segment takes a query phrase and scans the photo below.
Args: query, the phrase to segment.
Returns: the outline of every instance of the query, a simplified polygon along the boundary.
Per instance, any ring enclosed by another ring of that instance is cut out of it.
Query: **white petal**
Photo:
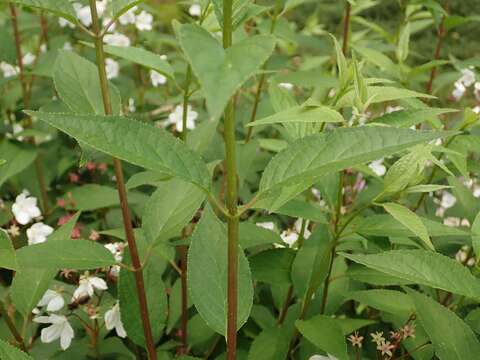
[[[63,326],[58,324],[52,324],[52,325],[46,328],[42,329],[41,334],[41,341],[44,343],[49,343],[58,339],[61,335],[62,330]]]
[[[102,279],[98,277],[90,277],[89,280],[90,284],[95,288],[102,290],[107,290],[108,288],[108,287],[105,281]]]
[[[52,312],[58,311],[58,310],[62,309],[65,303],[63,298],[61,295],[57,294],[48,304],[47,309],[47,311]]]
[[[62,349],[65,350],[69,347],[74,336],[74,332],[73,329],[67,320],[64,324],[61,334],[60,340],[60,344]]]

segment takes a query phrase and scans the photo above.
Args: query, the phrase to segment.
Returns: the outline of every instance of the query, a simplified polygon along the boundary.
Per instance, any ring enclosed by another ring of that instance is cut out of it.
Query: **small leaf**
[[[288,354],[290,338],[288,332],[285,328],[274,327],[263,330],[253,341],[249,351],[247,360],[285,360]]]
[[[30,166],[35,159],[37,155],[36,150],[30,146],[5,140],[0,143],[0,153],[2,157],[6,162],[3,166],[0,167],[0,188],[5,181],[6,181]]]
[[[11,241],[6,231],[0,228],[0,268],[4,268],[16,271],[18,268],[15,250]]]
[[[112,11],[112,15],[115,17],[119,17],[133,7],[139,4],[145,0],[112,0],[111,3]]]
[[[11,2],[47,11],[59,16],[63,17],[73,23],[77,22],[76,18],[76,14],[71,2],[67,1],[49,0],[12,0]]]
[[[220,334],[225,335],[227,326],[227,230],[224,224],[216,217],[211,208],[207,207],[191,238],[191,244],[188,254],[188,278],[189,292],[196,308],[207,324],[214,330]],[[242,248],[238,247],[238,296],[237,319],[237,330],[245,323],[249,316],[253,300],[253,289],[249,265]]]
[[[149,243],[155,243],[158,241],[165,241],[174,236],[179,236],[182,229],[193,217],[202,203],[205,199],[205,193],[195,185],[187,183],[178,179],[173,179],[162,183],[147,201],[143,217],[143,227],[146,238]]]
[[[98,72],[96,65],[70,51],[60,50],[55,64],[53,77],[56,89],[61,100],[74,112],[78,114],[89,114],[104,115],[105,113]],[[113,114],[118,115],[121,111],[121,102],[119,90],[113,84],[109,83],[109,88]]]
[[[66,241],[48,241],[44,243],[26,246],[16,251],[18,262],[21,268],[38,268],[42,269],[53,268],[59,269],[72,268],[79,270],[84,270],[109,266],[115,264],[116,262],[111,253],[105,247],[98,243],[87,240],[70,240]]]
[[[230,98],[241,85],[258,71],[261,66],[271,54],[275,45],[275,39],[270,36],[258,35],[250,37],[237,43],[225,50],[214,36],[198,25],[188,24],[177,26],[177,37],[186,56],[200,82],[210,115],[215,119],[219,118]]]
[[[116,116],[99,116],[45,113],[28,111],[28,113],[68,134],[79,141],[107,154],[145,168],[181,178],[188,182],[193,183],[205,190],[210,189],[210,176],[207,168],[203,160],[180,141],[164,130],[140,122],[132,119]]]
[[[392,250],[370,255],[341,253],[341,255],[353,261],[390,275],[416,283],[448,291],[474,299],[480,300],[480,281],[472,275],[468,269],[455,260],[434,252],[423,250]]]
[[[406,60],[409,54],[410,31],[410,24],[408,21],[407,23],[401,30],[398,42],[396,49],[396,55],[399,62],[402,63]]]
[[[426,227],[418,216],[414,212],[407,208],[401,205],[394,203],[384,203],[382,205],[388,213],[389,213],[398,221],[402,224],[409,229],[422,240],[429,249],[435,250],[430,238]]]
[[[462,360],[472,358],[472,354],[480,354],[480,343],[470,327],[460,318],[453,312],[432,299],[416,291],[410,290],[408,292],[415,305],[417,315],[430,339],[433,344],[435,353],[440,360]]]
[[[17,348],[2,340],[0,340],[0,359],[5,360],[33,360],[33,358],[31,357],[26,353]]]
[[[303,336],[317,347],[326,352],[334,356],[339,360],[347,360],[349,359],[347,351],[347,347],[344,334],[339,324],[333,319],[329,317],[321,315],[318,315],[308,320],[297,320],[295,324],[297,328]]]

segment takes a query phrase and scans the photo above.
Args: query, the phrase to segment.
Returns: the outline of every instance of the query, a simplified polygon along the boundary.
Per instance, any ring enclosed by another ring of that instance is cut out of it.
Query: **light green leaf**
[[[47,268],[43,269],[26,267],[24,268],[20,268],[16,273],[11,286],[10,291],[12,301],[19,313],[21,313],[26,318],[31,315],[32,310],[37,305],[57,273],[57,269]]]
[[[197,310],[208,325],[219,334],[225,335],[227,326],[227,231],[225,225],[216,217],[211,208],[207,207],[191,238],[191,244],[188,255],[188,275],[189,292]],[[253,289],[249,265],[241,248],[239,246],[238,265],[238,296],[237,319],[237,330],[245,323],[249,316],[253,300]]]
[[[112,10],[112,14],[114,17],[118,17],[133,7],[139,4],[145,0],[112,0],[111,3]]]
[[[297,252],[292,268],[291,276],[295,291],[301,298],[308,301],[322,283],[327,275],[328,270],[331,259],[332,246],[329,232],[326,225],[319,225],[306,241],[305,239],[303,246]]]
[[[297,320],[295,324],[297,328],[304,337],[320,349],[334,356],[339,360],[348,360],[347,346],[342,329],[335,319],[322,315],[318,315],[308,320]]]
[[[258,71],[261,66],[269,57],[275,47],[275,39],[270,36],[259,35],[250,37],[235,44],[225,51],[217,39],[200,26],[188,24],[177,27],[177,37],[186,56],[200,82],[210,115],[216,120],[221,114],[229,99],[242,84]]]
[[[98,243],[87,240],[69,240],[67,241],[48,241],[44,243],[27,246],[17,250],[17,258],[21,269],[28,268],[38,268],[42,269],[49,268],[55,268],[59,270],[66,268],[73,268],[79,270],[84,270],[109,266],[116,263],[111,253],[105,247]]]
[[[121,58],[149,69],[155,70],[156,72],[160,73],[173,80],[174,78],[174,71],[171,65],[157,54],[142,48],[135,47],[131,46],[129,47],[108,45],[104,45],[104,51],[108,54]],[[82,42],[86,45],[93,47],[93,44]]]
[[[367,98],[371,99],[370,103],[379,103],[403,99],[414,98],[436,98],[433,96],[406,89],[386,86],[367,86]],[[336,105],[338,109],[339,108],[350,106],[353,104],[355,93],[353,89],[341,97]]]
[[[162,278],[164,267],[163,263],[159,262],[155,259],[151,259],[146,264],[142,272],[147,300],[148,311],[152,333],[155,342],[159,341],[162,335],[167,319],[168,309],[166,291]],[[118,293],[121,317],[124,326],[129,338],[138,345],[145,347],[145,341],[143,329],[142,320],[140,316],[140,307],[137,295],[136,282],[134,273],[122,267],[120,273],[118,287]],[[125,258],[126,264],[131,264],[130,256],[127,251]]]
[[[420,108],[418,109],[412,109],[396,111],[389,113],[387,113],[379,117],[375,118],[370,122],[375,123],[380,123],[396,127],[410,128],[410,127],[426,121],[437,119],[439,115],[455,112],[459,111],[455,109],[443,108]]]
[[[15,250],[11,241],[6,231],[0,228],[0,268],[10,269],[16,271],[18,267],[17,263]]]
[[[448,291],[474,299],[480,299],[480,281],[471,274],[469,270],[458,262],[441,254],[423,250],[392,250],[377,254],[366,255],[362,254],[353,254],[341,253],[341,255],[353,261],[364,265],[368,267],[396,277],[404,279],[420,284]]]
[[[408,193],[419,193],[428,192],[428,193],[451,188],[451,186],[442,185],[430,184],[426,184],[424,185],[418,185],[412,186],[406,189],[405,192]]]
[[[323,224],[325,224],[328,222],[325,214],[325,210],[326,209],[315,203],[305,201],[298,199],[293,199],[285,204],[275,211],[275,213],[289,216],[295,218],[300,218]]]
[[[255,126],[279,123],[335,123],[344,122],[344,119],[340,113],[326,106],[307,106],[303,105],[293,107],[262,119],[257,120],[246,125],[249,126]]]
[[[127,190],[130,190],[144,185],[148,185],[156,187],[160,185],[163,181],[168,180],[172,177],[158,172],[152,171],[142,171],[134,174],[129,178],[125,185]]]
[[[147,201],[143,217],[143,227],[146,238],[149,243],[155,243],[158,241],[165,241],[174,236],[178,236],[183,228],[192,218],[202,203],[205,199],[205,193],[195,185],[187,183],[178,179],[173,179],[162,183]]]
[[[115,157],[145,168],[181,178],[188,182],[193,183],[205,190],[209,189],[211,184],[209,172],[203,160],[180,141],[164,130],[152,126],[132,119],[115,116],[93,116],[32,112],[28,113],[65,132],[79,141],[87,144],[92,147]]]
[[[289,347],[290,338],[288,332],[285,328],[272,327],[264,330],[257,336],[255,338],[250,348],[247,360],[285,360],[287,356]]]
[[[266,245],[276,243],[283,243],[278,233],[261,227],[253,223],[247,222],[241,222],[239,226],[239,242],[240,246],[244,249],[261,245]]]
[[[472,244],[474,252],[478,260],[480,257],[480,211],[476,216],[472,224],[471,230],[472,236]]]
[[[394,218],[410,230],[423,241],[428,248],[432,250],[435,250],[430,238],[426,227],[418,216],[412,211],[406,207],[399,204],[393,203],[384,203],[382,205],[387,212],[391,214]]]
[[[60,50],[55,63],[53,79],[54,78],[55,87],[61,100],[74,112],[80,114],[89,114],[104,115],[105,113],[98,72],[96,65],[70,51]],[[121,111],[121,100],[119,91],[113,84],[109,83],[109,88],[113,114],[118,115]]]
[[[293,261],[295,257],[295,252],[290,249],[268,249],[250,257],[249,261],[253,279],[259,281],[271,284],[287,284],[291,283],[290,275]]]
[[[29,166],[35,159],[37,154],[35,149],[30,146],[25,145],[4,140],[0,145],[0,153],[2,157],[7,162],[2,166],[0,168],[0,188],[3,183],[13,176],[19,173]]]
[[[338,129],[330,132],[313,135],[299,140],[295,142],[275,156],[266,167],[261,178],[259,193],[257,197],[261,202],[255,206],[262,206],[268,209],[275,209],[319,180],[323,175],[377,159],[404,150],[417,144],[449,135],[449,132],[424,132],[384,127],[359,127]]]
[[[335,36],[331,34],[329,34],[331,37],[334,43],[338,73],[339,78],[340,82],[340,89],[344,89],[348,84],[349,80],[349,76],[348,65],[344,54],[342,49]]]
[[[402,28],[397,45],[396,50],[396,56],[399,62],[402,63],[406,60],[409,54],[410,31],[410,24],[408,21],[407,24]]]
[[[344,294],[346,300],[351,299],[376,309],[394,314],[410,314],[414,308],[413,303],[408,295],[400,291],[383,289],[371,289],[367,290],[349,291]]]
[[[31,357],[26,353],[17,348],[2,340],[0,340],[0,359],[5,360],[33,360],[33,358]]]
[[[72,232],[80,216],[81,212],[80,211],[75,214],[64,224],[53,232],[52,234],[47,237],[48,241],[61,241],[70,240]]]
[[[410,290],[409,294],[415,304],[417,316],[433,344],[436,356],[441,360],[462,360],[472,358],[473,354],[480,354],[480,344],[476,336],[468,325],[452,311],[430,298],[416,291]]]
[[[12,0],[11,2],[47,11],[59,16],[63,17],[73,23],[77,22],[76,18],[76,14],[71,2],[67,1],[49,0]]]

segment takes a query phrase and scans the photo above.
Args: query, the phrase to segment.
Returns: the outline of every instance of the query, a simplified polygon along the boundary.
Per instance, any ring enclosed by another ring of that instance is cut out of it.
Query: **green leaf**
[[[53,232],[52,234],[48,236],[48,241],[61,241],[70,240],[72,232],[80,216],[81,212],[79,211],[70,218],[67,223],[64,224]]]
[[[322,283],[327,275],[328,270],[331,259],[332,245],[330,241],[330,235],[326,225],[319,225],[306,241],[305,239],[303,246],[297,252],[292,268],[292,273],[291,275],[296,293],[302,298],[307,299],[311,297]]]
[[[278,233],[261,227],[253,223],[247,222],[242,222],[239,226],[239,242],[240,246],[244,249],[261,245],[266,245],[276,243],[283,243]]]
[[[154,70],[173,80],[174,78],[174,71],[171,65],[159,55],[145,49],[131,46],[129,47],[108,45],[104,45],[104,50],[107,54],[112,55],[142,66],[146,68]],[[84,44],[93,47],[93,44],[85,42],[81,42]]]
[[[408,21],[405,26],[401,30],[399,38],[396,49],[396,56],[399,62],[402,63],[406,60],[409,54],[410,31],[410,24]]]
[[[411,237],[416,236],[413,232],[389,215],[373,215],[356,220],[352,222],[351,229],[362,235],[369,236],[380,236],[403,237]],[[464,237],[469,236],[469,233],[461,229],[447,226],[441,223],[425,218],[420,218],[426,227],[430,236],[433,237],[439,236],[446,237]]]
[[[271,284],[287,284],[291,283],[290,275],[293,261],[296,253],[290,249],[270,249],[256,254],[249,258],[250,265],[252,276],[255,280]]]
[[[343,89],[348,85],[349,79],[348,65],[344,54],[342,49],[335,36],[331,34],[329,34],[331,37],[334,43],[338,73],[339,78],[340,82],[340,89]]]
[[[158,187],[162,182],[171,178],[172,177],[158,172],[152,171],[142,171],[134,174],[129,178],[125,185],[127,190],[130,190],[144,185],[148,185]]]
[[[162,183],[147,201],[143,217],[143,227],[146,238],[149,243],[154,243],[158,241],[165,241],[174,236],[178,236],[183,228],[193,217],[202,203],[205,199],[205,193],[195,185],[187,183],[178,179],[173,179]]]
[[[197,310],[208,325],[219,334],[225,335],[227,326],[227,231],[225,226],[216,216],[208,206],[204,211],[203,215],[192,236],[188,256],[188,268],[187,272],[189,292]],[[245,323],[249,316],[253,300],[253,289],[249,265],[242,250],[239,246],[238,263],[238,297],[237,320],[237,330]]]
[[[472,238],[472,244],[474,252],[478,260],[479,257],[480,259],[480,211],[475,218],[472,224],[471,230]]]
[[[400,291],[383,289],[372,289],[370,290],[349,291],[344,294],[346,300],[351,299],[376,309],[394,314],[410,314],[414,308],[413,303],[408,295]]]
[[[313,184],[324,175],[367,162],[404,150],[417,144],[448,135],[450,133],[430,132],[420,132],[409,130],[384,127],[359,127],[338,129],[333,131],[314,135],[298,140],[276,155],[265,168],[260,183],[259,193],[256,197],[261,201],[256,206],[272,209],[278,208],[284,203]]]
[[[70,135],[79,141],[107,154],[145,168],[178,177],[184,180],[195,184],[205,190],[209,189],[211,184],[209,172],[203,160],[180,141],[164,130],[132,119],[115,116],[104,116],[60,114],[35,112],[27,112],[30,114]]]
[[[371,99],[370,103],[379,103],[403,99],[414,98],[436,98],[430,95],[402,88],[398,88],[386,86],[367,86],[367,98]],[[352,91],[347,92],[344,96],[340,98],[336,105],[338,109],[339,108],[350,106],[353,104],[355,94],[354,90],[350,90]]]
[[[69,240],[67,241],[48,241],[44,243],[27,246],[17,250],[17,258],[21,269],[26,268],[57,268],[55,269],[73,268],[79,270],[84,270],[109,266],[116,263],[111,253],[105,247],[98,243],[87,240]]]
[[[428,231],[426,227],[421,220],[419,216],[409,209],[399,204],[393,203],[384,203],[382,205],[387,212],[391,214],[394,218],[410,230],[423,241],[428,248],[435,251],[434,247],[429,236]]]
[[[480,344],[476,336],[468,325],[452,311],[430,298],[416,291],[410,290],[409,294],[415,304],[417,316],[433,344],[436,356],[441,360],[462,360],[472,358],[472,354],[480,354]]]
[[[334,356],[339,360],[347,360],[349,359],[347,351],[347,347],[344,334],[339,324],[333,319],[329,317],[321,315],[318,315],[308,320],[297,320],[295,324],[297,328],[303,336],[317,347],[326,352]]]
[[[26,353],[17,348],[2,340],[0,340],[0,359],[5,360],[33,360],[33,358],[31,357]]]
[[[86,185],[75,187],[71,192],[71,197],[75,204],[73,208],[83,211],[90,211],[120,205],[118,193],[117,189],[109,186],[94,184],[86,184]],[[145,194],[137,192],[129,192],[128,197],[129,205],[142,204],[147,200],[147,196]]]
[[[17,263],[15,250],[11,241],[6,231],[0,228],[0,268],[4,268],[16,271],[18,267]]]
[[[328,222],[324,213],[325,209],[318,204],[298,199],[293,199],[288,202],[275,211],[275,213],[285,215],[296,218],[300,218],[313,221],[314,222],[325,224]]]
[[[326,106],[307,106],[303,105],[293,107],[262,119],[257,120],[246,125],[247,126],[255,126],[279,123],[337,123],[344,122],[343,116],[338,112]]]
[[[288,332],[283,328],[273,327],[263,330],[260,334],[256,336],[250,348],[247,360],[285,360],[287,356],[289,348],[290,338]]]
[[[5,181],[19,173],[29,166],[35,159],[37,154],[35,149],[30,146],[4,140],[0,145],[0,153],[2,157],[6,162],[5,164],[0,167],[0,188]]]
[[[54,79],[55,87],[60,98],[74,113],[104,115],[105,113],[98,72],[96,65],[71,51],[60,50],[55,63],[53,79]],[[113,84],[109,83],[110,96],[113,114],[118,115],[121,111],[121,100],[119,91]]]
[[[468,269],[455,260],[434,252],[423,250],[392,250],[377,254],[366,255],[362,254],[353,254],[341,253],[341,255],[353,261],[364,265],[368,267],[399,278],[404,279],[420,284],[448,291],[474,299],[480,299],[480,281],[472,275]]]
[[[161,278],[164,268],[162,263],[152,259],[146,265],[141,273],[143,276],[147,301],[148,311],[152,333],[155,342],[159,341],[162,335],[167,319],[168,307],[165,287]],[[145,341],[143,329],[142,320],[140,316],[140,307],[137,295],[136,282],[134,273],[122,267],[120,273],[118,287],[118,293],[121,317],[123,323],[129,339],[130,339],[138,345],[145,347]],[[130,256],[127,251],[125,258],[126,264],[131,264]]]
[[[71,2],[67,1],[49,0],[12,0],[11,2],[47,11],[59,16],[63,17],[73,23],[77,22],[76,18],[76,14]]]
[[[455,109],[443,108],[420,108],[418,109],[412,109],[396,111],[389,113],[387,113],[379,117],[375,118],[370,122],[375,123],[380,123],[396,127],[410,128],[411,126],[416,125],[423,122],[432,120],[437,119],[439,115],[455,112],[459,111]]]
[[[228,101],[238,88],[247,80],[254,75],[271,54],[275,45],[275,39],[270,36],[258,35],[250,37],[237,43],[225,50],[215,37],[198,25],[186,24],[177,27],[177,36],[181,46],[195,74],[199,80],[205,97],[210,116],[215,119],[219,118]]]
[[[18,311],[26,318],[30,316],[33,309],[38,303],[46,291],[49,287],[50,283],[54,278],[57,273],[57,269],[48,268],[42,269],[25,267],[20,269],[16,273],[11,286],[10,291],[12,301]]]
[[[114,17],[118,17],[122,15],[124,13],[128,11],[128,10],[144,1],[145,0],[113,0],[111,1],[112,13]]]

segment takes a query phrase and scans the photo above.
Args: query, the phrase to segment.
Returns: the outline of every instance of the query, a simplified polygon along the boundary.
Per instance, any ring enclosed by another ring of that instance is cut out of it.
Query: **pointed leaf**
[[[447,113],[457,112],[458,110],[454,109],[444,108],[420,108],[418,109],[412,109],[396,111],[389,113],[387,113],[379,117],[373,119],[371,123],[380,123],[392,126],[398,127],[409,128],[414,125],[427,121],[437,119],[439,115]]]
[[[250,348],[247,360],[285,360],[288,354],[289,342],[290,338],[288,332],[285,328],[272,327],[264,330],[257,336],[255,338]]]
[[[35,159],[37,154],[35,149],[33,147],[18,143],[16,143],[4,140],[0,145],[0,153],[5,162],[0,168],[0,188],[3,183],[9,179],[22,171],[30,165]]]
[[[11,241],[6,231],[0,228],[0,268],[3,268],[13,270],[17,270],[18,266],[17,263],[15,250]]]
[[[0,359],[5,360],[33,360],[33,358],[31,357],[26,353],[17,348],[2,340],[0,340]]]
[[[480,343],[470,327],[460,318],[453,312],[432,299],[416,291],[410,290],[409,294],[415,305],[417,315],[425,330],[433,344],[435,353],[440,360],[462,360],[472,358],[473,354],[480,354]]]
[[[188,278],[189,292],[197,310],[208,325],[219,334],[225,335],[227,326],[227,230],[224,224],[216,217],[211,208],[207,207],[191,238],[191,244],[188,254]],[[253,300],[253,289],[249,265],[243,251],[239,246],[238,263],[238,293],[237,330],[245,323],[249,316]]]
[[[114,116],[93,116],[31,112],[27,112],[34,117],[46,122],[82,142],[92,147],[115,157],[145,168],[181,178],[206,190],[210,188],[210,176],[203,160],[180,141],[164,130],[152,126],[129,118]]]
[[[401,205],[394,203],[384,203],[382,205],[388,213],[389,213],[398,221],[410,230],[424,242],[426,246],[432,250],[435,250],[430,238],[426,227],[418,216],[414,212],[407,208]]]
[[[177,27],[177,34],[180,44],[202,87],[210,115],[216,120],[221,114],[229,99],[242,84],[257,72],[273,51],[275,44],[275,39],[270,36],[258,35],[250,37],[237,43],[225,50],[215,37],[200,26],[188,24]]]
[[[55,241],[70,240],[72,235],[72,232],[80,216],[81,212],[79,211],[73,215],[67,222],[53,232],[52,234],[48,236],[48,241]]]
[[[77,22],[76,18],[76,14],[73,6],[71,2],[67,1],[49,0],[12,0],[11,2],[47,11],[59,16],[63,17],[73,23]]]
[[[480,299],[480,281],[472,275],[468,269],[455,260],[434,252],[423,250],[392,250],[377,254],[366,255],[362,254],[353,254],[341,253],[341,255],[353,261],[390,275],[416,283],[448,291],[471,298],[478,300]]]
[[[265,169],[261,179],[258,197],[263,207],[269,209],[275,209],[316,182],[323,175],[334,172],[356,165],[368,162],[406,149],[417,144],[445,136],[451,133],[431,132],[421,132],[409,130],[384,127],[360,127],[339,129],[326,133],[317,134],[298,140],[276,155],[270,162]]]

